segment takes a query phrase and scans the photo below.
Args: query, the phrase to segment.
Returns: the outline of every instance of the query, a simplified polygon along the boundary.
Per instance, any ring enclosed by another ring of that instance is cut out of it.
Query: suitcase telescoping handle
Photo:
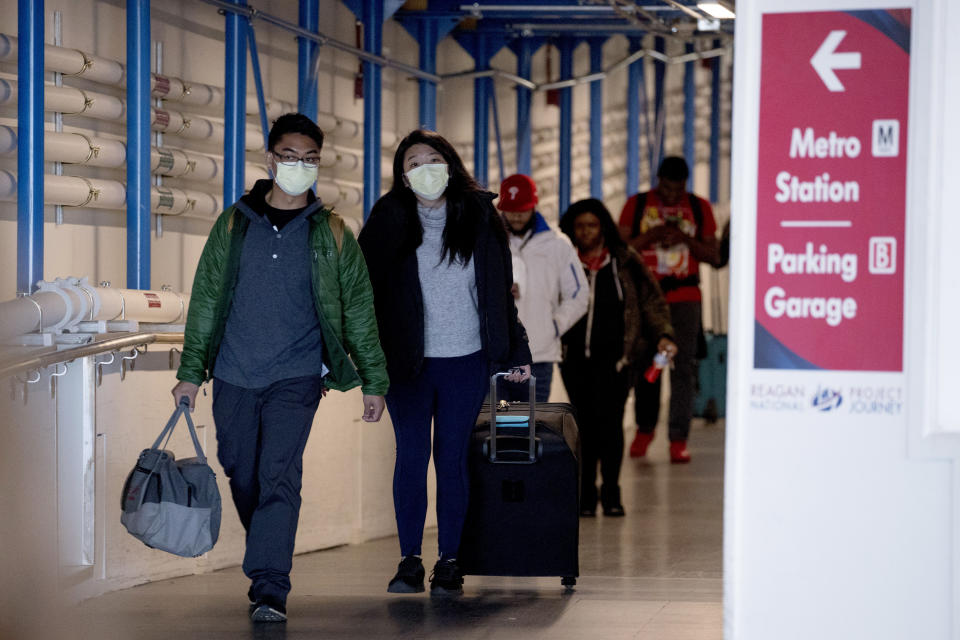
[[[499,372],[491,376],[490,386],[490,432],[489,461],[498,463],[497,456],[497,382],[499,378],[507,376],[510,372]],[[536,378],[532,374],[529,379],[529,416],[528,420],[529,432],[528,438],[529,442],[528,460],[522,462],[528,464],[536,462],[535,408],[535,400]]]

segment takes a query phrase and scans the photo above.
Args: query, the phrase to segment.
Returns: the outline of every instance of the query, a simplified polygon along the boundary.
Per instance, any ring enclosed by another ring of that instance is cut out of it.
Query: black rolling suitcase
[[[457,562],[465,574],[508,576],[560,576],[567,589],[574,587],[578,575],[579,497],[579,435],[572,406],[564,403],[533,404],[535,381],[530,377],[530,403],[496,403],[496,380],[507,374],[499,373],[491,378],[491,403],[482,409],[472,436],[468,457],[470,477],[470,499]],[[491,424],[495,425],[496,438],[491,439]]]

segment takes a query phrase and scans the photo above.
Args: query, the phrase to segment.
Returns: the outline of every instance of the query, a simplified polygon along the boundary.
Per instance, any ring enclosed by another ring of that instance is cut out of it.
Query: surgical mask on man
[[[421,165],[412,169],[405,174],[411,189],[414,193],[426,200],[436,200],[445,192],[449,178],[447,165],[442,163]]]
[[[275,181],[282,191],[291,196],[299,196],[305,192],[316,182],[318,174],[318,166],[309,167],[305,166],[302,160],[295,163],[289,163],[277,162]]]

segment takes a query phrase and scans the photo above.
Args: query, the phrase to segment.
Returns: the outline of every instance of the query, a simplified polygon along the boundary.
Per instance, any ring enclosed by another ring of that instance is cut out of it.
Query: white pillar
[[[960,218],[955,211],[956,177],[960,172],[960,76],[952,71],[960,59],[960,5],[949,0],[902,0],[891,13],[877,0],[849,0],[839,12],[833,0],[809,0],[800,13],[794,0],[740,0],[737,4],[733,156],[731,281],[727,469],[725,492],[725,639],[960,639],[960,420],[958,410],[960,334],[957,330]],[[784,297],[854,299],[856,306],[827,321],[817,301],[781,306]],[[841,203],[843,193],[816,186],[818,175],[822,182],[857,183],[857,197]],[[805,254],[838,254],[841,273],[834,273]],[[856,254],[856,273],[845,263],[844,254]],[[813,149],[805,141],[807,127],[813,127]],[[900,134],[891,137],[890,119],[897,121]],[[895,245],[896,258],[883,260]]]

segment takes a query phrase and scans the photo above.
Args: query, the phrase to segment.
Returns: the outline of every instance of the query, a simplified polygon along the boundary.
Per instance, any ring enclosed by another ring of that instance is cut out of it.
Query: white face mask
[[[303,161],[298,161],[295,166],[277,162],[276,174],[275,181],[282,191],[291,196],[299,196],[308,190],[317,179],[318,173],[318,167],[309,168],[304,166]]]
[[[421,165],[405,173],[411,189],[414,193],[427,200],[435,200],[442,196],[447,186],[449,178],[447,165],[442,163]]]

